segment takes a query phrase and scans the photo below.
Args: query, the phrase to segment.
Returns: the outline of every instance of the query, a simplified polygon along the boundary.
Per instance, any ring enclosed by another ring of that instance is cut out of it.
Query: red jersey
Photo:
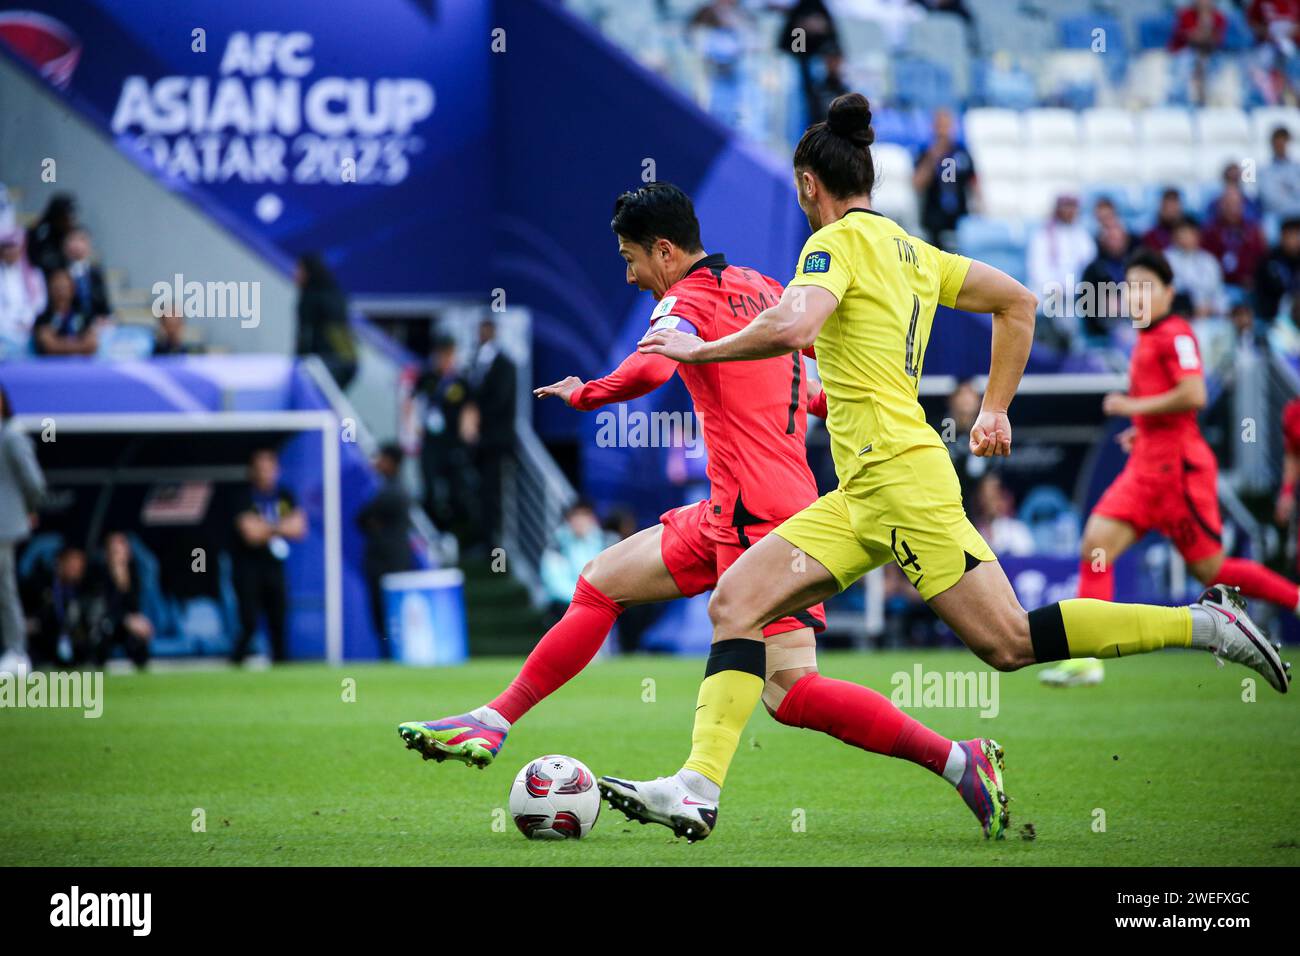
[[[664,356],[633,353],[610,375],[584,384],[571,395],[571,406],[582,411],[644,395],[679,373],[690,394],[708,455],[707,472],[711,484],[708,519],[713,525],[740,526],[789,517],[815,500],[818,494],[806,457],[808,387],[800,353],[753,361],[682,365]],[[667,290],[649,319],[649,328],[675,328],[711,341],[739,331],[761,312],[780,301],[783,285],[750,268],[729,265],[720,253],[703,257]]]
[[[1181,317],[1171,315],[1140,331],[1130,363],[1129,376],[1129,396],[1146,397],[1168,392],[1185,377],[1204,375],[1197,339],[1189,324]],[[1132,459],[1147,462],[1178,457],[1188,445],[1204,445],[1199,430],[1196,409],[1176,413],[1133,416],[1133,422],[1138,434],[1132,450]]]

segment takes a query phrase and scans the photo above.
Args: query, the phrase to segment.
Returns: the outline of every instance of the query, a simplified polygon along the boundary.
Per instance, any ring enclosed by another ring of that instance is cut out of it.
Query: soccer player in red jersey
[[[1282,484],[1275,507],[1275,520],[1279,525],[1289,526],[1296,512],[1297,498],[1297,483],[1300,479],[1300,397],[1287,402],[1282,411],[1282,428],[1284,444],[1284,455]],[[1300,549],[1297,549],[1297,560],[1300,564]]]
[[[483,768],[495,759],[511,725],[579,672],[597,653],[620,613],[629,605],[664,601],[708,591],[744,551],[818,496],[806,458],[805,440],[808,388],[799,351],[757,361],[712,365],[684,365],[664,356],[634,352],[606,377],[585,383],[573,376],[535,391],[539,398],[555,396],[581,411],[643,396],[679,373],[688,388],[703,429],[711,488],[709,499],[666,512],[659,523],[610,547],[585,567],[566,615],[539,641],[513,682],[492,702],[469,713],[434,721],[403,723],[398,729],[408,746],[439,762],[448,758]],[[691,200],[670,184],[653,184],[618,198],[612,225],[627,266],[627,282],[652,293],[659,302],[648,320],[650,329],[678,329],[709,341],[734,333],[782,298],[782,285],[752,269],[728,264],[721,254],[705,254]],[[778,718],[792,725],[821,730],[862,749],[911,760],[959,786],[967,763],[960,745],[928,729],[870,688],[817,675],[814,632],[825,627],[821,604],[769,622],[764,628],[767,678],[761,699],[775,716],[789,689],[805,677],[797,715]],[[685,793],[710,784],[689,770],[689,777],[673,784]],[[988,811],[959,790],[977,816]],[[819,393],[812,403],[825,416],[825,398]]]
[[[1129,259],[1126,272],[1131,314],[1141,327],[1130,365],[1130,391],[1106,395],[1102,407],[1107,415],[1131,417],[1133,425],[1118,437],[1130,456],[1128,464],[1093,509],[1084,530],[1079,576],[1079,597],[1113,600],[1115,561],[1144,534],[1154,529],[1169,539],[1181,554],[1190,572],[1205,585],[1222,584],[1296,612],[1300,603],[1300,587],[1256,562],[1224,556],[1217,490],[1217,460],[1200,433],[1196,415],[1206,402],[1206,388],[1197,339],[1186,319],[1170,314],[1175,292],[1171,267],[1161,252],[1142,248]],[[1044,681],[1064,685],[1098,682],[1102,663],[1075,661]]]

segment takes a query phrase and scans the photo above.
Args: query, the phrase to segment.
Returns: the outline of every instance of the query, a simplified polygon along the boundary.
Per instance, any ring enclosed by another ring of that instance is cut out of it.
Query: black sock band
[[[743,638],[718,641],[712,644],[706,667],[705,678],[726,670],[742,671],[764,679],[766,674],[766,646],[764,641]]]
[[[1031,640],[1036,661],[1040,663],[1069,659],[1071,655],[1066,637],[1062,614],[1059,602],[1029,612],[1028,616]]]

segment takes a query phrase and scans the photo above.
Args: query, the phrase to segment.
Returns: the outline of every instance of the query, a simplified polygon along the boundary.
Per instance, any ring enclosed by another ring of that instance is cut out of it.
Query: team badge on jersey
[[[651,324],[663,317],[669,315],[677,300],[677,296],[665,296],[658,304],[652,313],[651,318]]]
[[[828,252],[818,251],[807,254],[804,261],[802,270],[803,274],[827,273],[829,270],[831,262],[831,257]]]

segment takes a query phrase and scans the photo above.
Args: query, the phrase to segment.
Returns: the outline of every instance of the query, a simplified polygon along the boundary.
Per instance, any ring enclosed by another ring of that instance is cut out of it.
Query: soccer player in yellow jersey
[[[1158,607],[1073,598],[1026,613],[995,556],[964,514],[956,475],[940,438],[927,424],[916,396],[937,304],[992,315],[992,362],[982,406],[968,441],[977,456],[1009,456],[1013,437],[1008,411],[1030,352],[1037,300],[1014,279],[982,263],[936,249],[870,208],[874,174],[870,107],[859,93],[835,99],[827,120],[807,128],[792,160],[798,200],[813,230],[781,300],[740,331],[711,341],[673,330],[652,330],[638,348],[686,363],[752,360],[787,354],[815,344],[839,486],[753,544],[720,579],[709,608],[715,638],[698,698],[691,755],[677,775],[646,781],[601,778],[605,799],[632,818],[663,824],[691,840],[705,838],[714,826],[721,787],[745,723],[761,696],[780,721],[820,729],[870,751],[908,757],[906,742],[931,736],[949,748],[942,767],[926,764],[954,785],[979,819],[986,837],[1003,837],[1008,824],[1002,750],[993,740],[947,741],[913,721],[899,726],[892,703],[866,687],[821,677],[813,666],[784,668],[765,692],[764,623],[828,598],[887,561],[894,560],[930,606],[981,660],[1001,671],[1075,657],[1120,657],[1172,647],[1197,647],[1256,670],[1283,693],[1291,680],[1274,644],[1251,622],[1236,591],[1215,584],[1191,607]],[[861,732],[875,718],[883,730]],[[850,713],[857,732],[843,729]]]

